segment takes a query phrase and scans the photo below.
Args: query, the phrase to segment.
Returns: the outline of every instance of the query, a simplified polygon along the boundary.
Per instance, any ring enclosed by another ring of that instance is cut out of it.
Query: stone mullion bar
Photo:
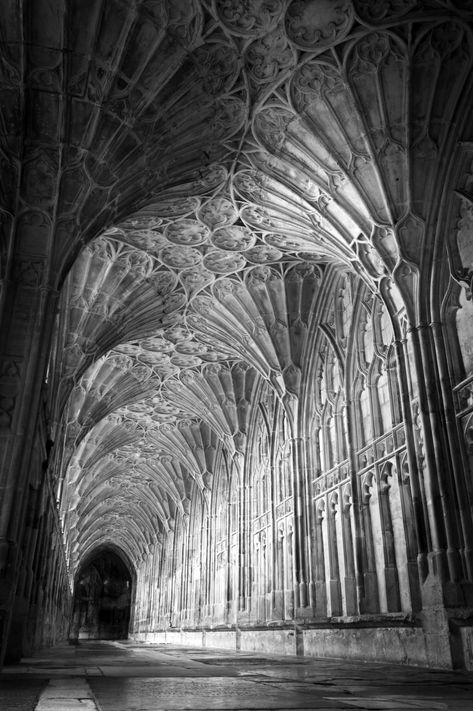
[[[153,614],[155,606],[156,578],[156,543],[152,543],[149,548],[149,559],[150,579],[148,589],[149,605],[148,610],[147,630],[153,630]]]
[[[188,579],[187,570],[187,557],[189,526],[189,515],[184,515],[182,519],[182,528],[183,526],[181,549],[180,553],[181,557],[181,585],[179,602],[181,619],[181,624],[186,624],[186,619],[187,615],[186,608]]]
[[[136,577],[135,611],[133,623],[133,628],[136,633],[141,632],[141,610],[143,603],[144,587],[142,577],[142,572],[141,567],[138,567]],[[74,613],[74,617],[73,624],[78,628],[78,624],[77,611],[75,608]]]
[[[251,590],[249,549],[251,544],[250,535],[251,537],[251,526],[250,503],[252,487],[249,483],[244,483],[240,490],[241,494],[240,527],[239,531],[240,539],[240,576],[239,593],[240,597],[239,612],[248,614]],[[245,472],[245,477],[249,475]]]
[[[253,583],[255,576],[253,568],[254,564],[253,555],[252,537],[253,533],[254,501],[254,491],[253,480],[248,482],[247,495],[247,511],[245,531],[246,531],[245,542],[245,561],[246,559],[245,567],[247,572],[245,593],[246,603],[246,609],[249,616],[248,621],[251,615],[252,607],[252,593]]]
[[[323,525],[325,514],[325,496],[315,500],[315,548],[316,552],[315,573],[315,601],[316,605],[315,610],[317,618],[325,618],[327,615],[327,595],[326,584],[325,561],[325,552],[323,530]]]
[[[329,562],[330,578],[329,582],[330,616],[341,616],[342,610],[340,576],[338,549],[337,540],[336,517],[338,513],[338,495],[337,491],[333,491],[328,497],[327,518],[327,539],[329,558]]]
[[[152,578],[150,588],[151,607],[150,614],[148,631],[154,632],[156,624],[156,615],[158,603],[159,578],[158,563],[158,544],[156,540],[153,546],[151,555],[152,561]]]
[[[207,577],[206,572],[207,556],[208,552],[207,548],[208,542],[206,533],[208,527],[209,517],[204,501],[199,512],[201,516],[200,527],[200,534],[198,554],[199,585],[198,594],[198,606],[197,615],[195,619],[199,625],[203,625],[205,621],[205,615],[207,599]]]
[[[372,470],[362,476],[361,483],[362,494],[361,499],[362,523],[363,538],[364,542],[362,572],[364,580],[364,595],[360,602],[360,611],[364,613],[379,613],[379,597],[373,535],[373,531],[371,511],[371,489],[373,485],[374,473]]]
[[[364,565],[364,551],[363,528],[362,503],[361,486],[357,472],[357,457],[355,448],[356,436],[356,416],[355,401],[349,396],[349,390],[347,386],[346,392],[347,412],[347,441],[349,460],[349,465],[352,505],[354,548],[354,567],[356,590],[356,604],[357,612],[362,612],[362,601],[366,594],[365,583],[363,571]]]
[[[147,590],[148,581],[146,560],[142,558],[139,558],[140,582],[140,592],[137,618],[138,616],[139,631],[144,631],[146,628],[146,612]]]
[[[245,518],[244,520],[245,503],[244,499],[245,487],[244,483],[240,483],[238,489],[238,564],[238,593],[237,616],[244,610],[244,596],[245,574],[245,559],[244,524]]]
[[[345,598],[345,613],[350,616],[357,613],[356,583],[355,576],[354,554],[353,547],[352,522],[351,484],[345,484],[342,489],[342,500],[340,506],[341,524],[345,574],[344,576]]]
[[[308,614],[313,615],[315,596],[313,560],[313,518],[311,486],[312,472],[309,466],[309,448],[308,446],[309,438],[305,437],[303,441],[301,463],[302,461],[302,502],[303,522],[304,526],[303,531],[303,542],[305,553],[306,606]]]
[[[149,600],[149,594],[151,582],[150,571],[150,555],[149,553],[141,559],[142,581],[142,590],[140,611],[139,618],[142,629],[147,629],[149,622],[149,613],[150,609]]]
[[[409,457],[407,451],[396,454],[396,467],[398,475],[399,494],[406,551],[407,580],[412,610],[417,612],[421,607],[419,565],[418,561],[419,555],[419,550],[417,534],[417,529],[415,525],[415,512],[412,494],[411,477],[409,470]]]
[[[191,513],[189,521],[187,542],[186,555],[186,568],[187,572],[186,585],[186,618],[190,620],[192,619],[193,609],[193,588],[194,572],[192,563],[194,551],[193,546],[194,541],[195,513]]]
[[[211,582],[215,582],[216,578],[216,558],[215,533],[215,516],[211,513],[210,506],[206,514],[204,508],[204,517],[203,534],[205,537],[205,547],[202,545],[202,579],[203,599],[202,603],[203,621],[208,622],[212,614],[213,607],[212,602],[212,595],[215,595],[215,591],[214,586],[211,586]]]
[[[278,523],[276,513],[277,487],[276,476],[276,467],[274,463],[275,450],[274,437],[271,446],[271,460],[270,475],[271,493],[270,512],[271,516],[270,529],[272,538],[271,557],[272,562],[271,577],[271,618],[277,620],[281,618],[280,610],[282,609],[282,605],[281,598],[282,594],[281,577],[281,572],[279,560],[278,543]]]
[[[156,629],[159,617],[159,604],[160,582],[160,575],[159,568],[160,564],[159,543],[157,539],[153,546],[152,557],[152,565],[153,577],[151,585],[151,593],[152,601],[150,621],[149,630],[153,633]]]
[[[283,548],[284,554],[284,566],[286,574],[285,587],[285,619],[293,619],[295,612],[295,540],[294,529],[295,527],[293,515],[284,517],[285,531],[285,543]]]
[[[292,456],[291,461],[293,469],[292,473],[294,484],[294,556],[295,592],[294,607],[296,611],[306,608],[309,602],[307,583],[310,577],[308,569],[310,558],[307,541],[308,537],[308,527],[306,503],[308,497],[306,477],[307,471],[304,465],[305,460],[304,451],[305,440],[300,437],[294,437],[291,441]]]
[[[145,578],[147,582],[146,589],[146,597],[148,601],[146,608],[145,616],[146,624],[146,628],[149,629],[150,619],[151,619],[152,601],[152,584],[153,580],[152,571],[152,548],[150,545],[148,552],[146,556],[145,568],[146,572],[146,576]]]
[[[177,582],[177,551],[179,539],[178,532],[178,527],[179,523],[177,513],[173,521],[172,536],[172,558],[170,572],[170,582],[169,612],[170,616],[171,626],[175,626],[176,622],[176,617],[179,613],[177,606],[178,601],[177,600],[176,590]]]
[[[382,539],[383,545],[384,569],[387,608],[388,612],[397,612],[401,610],[401,605],[399,583],[395,550],[394,533],[392,522],[390,499],[390,492],[391,486],[389,479],[392,475],[393,462],[388,462],[382,465],[378,465],[378,500]]]
[[[206,585],[208,600],[208,604],[207,615],[209,620],[216,619],[217,607],[222,596],[221,584],[218,566],[219,542],[217,538],[217,514],[214,512],[209,515],[209,532],[207,548],[208,563],[206,567]]]
[[[176,624],[182,624],[182,609],[180,604],[181,598],[181,592],[183,583],[181,555],[182,547],[183,530],[182,527],[182,519],[180,515],[176,513],[176,525],[175,532],[174,551],[173,555],[174,559],[175,571],[174,576],[175,580],[173,594],[173,600],[175,607],[175,611],[174,616],[176,620]]]
[[[158,578],[157,576],[158,586],[156,601],[155,624],[158,628],[163,628],[164,610],[164,591],[165,569],[165,550],[164,543],[165,539],[162,533],[161,535],[161,539],[159,543],[159,556],[157,568]]]
[[[168,628],[170,620],[170,585],[171,563],[169,554],[170,530],[167,530],[165,535],[163,549],[163,564],[162,579],[163,583],[162,606],[162,615],[163,625]]]
[[[233,624],[234,620],[234,611],[232,608],[233,601],[232,596],[232,586],[231,582],[232,578],[232,502],[231,477],[228,477],[228,498],[226,506],[227,510],[226,531],[226,546],[227,552],[226,567],[225,582],[226,588],[223,600],[224,604],[224,621],[228,624]]]

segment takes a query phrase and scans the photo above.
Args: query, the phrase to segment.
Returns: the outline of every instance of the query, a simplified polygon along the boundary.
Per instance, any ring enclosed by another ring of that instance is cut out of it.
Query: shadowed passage
[[[70,634],[70,638],[72,642],[82,639],[126,639],[128,635],[130,616],[132,584],[132,577],[124,561],[112,550],[107,547],[94,552],[81,566],[77,575],[74,588],[74,606]]]

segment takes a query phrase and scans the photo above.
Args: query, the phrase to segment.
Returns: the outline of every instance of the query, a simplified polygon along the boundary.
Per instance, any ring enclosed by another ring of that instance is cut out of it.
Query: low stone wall
[[[162,644],[169,643],[166,639],[166,632],[162,631],[163,632],[146,632],[135,634],[130,635],[130,638],[143,642],[151,644]],[[174,642],[177,644],[180,642]]]
[[[241,630],[241,636],[240,649],[244,651],[261,652],[266,653],[270,652],[278,654],[289,655],[296,655],[296,634],[294,629],[270,629],[268,630]]]
[[[199,630],[182,630],[141,633],[130,635],[137,641],[155,644],[168,644],[225,649],[230,650],[325,658],[335,658],[425,666],[429,665],[424,634],[420,627],[408,626],[382,627],[358,627],[304,628],[288,626],[279,628]]]
[[[427,666],[428,664],[424,634],[421,628],[406,627],[384,628],[367,628],[306,629],[302,631],[304,656],[317,657],[333,657],[346,659]]]
[[[209,630],[205,632],[205,646],[209,647],[233,650],[239,650],[239,641],[238,643],[239,634],[237,630]]]
[[[205,641],[205,631],[197,630],[199,631],[190,631],[182,630],[180,633],[180,644],[184,646],[191,646],[189,647],[198,646],[206,646]]]

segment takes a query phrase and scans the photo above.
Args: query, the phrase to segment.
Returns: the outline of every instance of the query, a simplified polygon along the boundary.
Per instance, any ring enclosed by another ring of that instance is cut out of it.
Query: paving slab
[[[390,697],[374,697],[368,699],[364,697],[353,697],[348,700],[344,697],[329,697],[334,701],[342,701],[351,708],[368,710],[375,709],[385,710],[392,709],[429,709],[432,711],[448,711],[448,705],[442,702],[433,702],[430,700],[407,700],[402,698]]]
[[[332,659],[318,659],[201,648],[96,641],[73,646],[65,645],[42,652],[14,667],[6,667],[0,676],[0,711],[108,711],[211,711],[215,710],[282,711],[344,711],[356,709],[388,711],[421,709],[433,711],[473,711],[473,675],[469,673]],[[9,683],[11,692],[18,692],[21,705],[2,701],[1,693],[6,691]],[[22,690],[29,682],[31,693],[27,700]],[[43,693],[39,700],[34,701],[33,690],[37,697],[42,687]]]
[[[23,678],[20,684],[17,678],[10,679],[0,677],[0,709],[3,711],[33,711],[41,693],[47,684],[47,680],[40,680],[32,678]]]
[[[43,691],[37,704],[34,711],[99,711],[90,687],[85,679],[71,678],[52,679]]]
[[[220,709],[279,709],[283,706],[289,709],[344,709],[351,708],[342,702],[322,698],[316,699],[313,694],[295,693],[290,690],[286,691],[264,683],[241,679],[232,679],[225,677],[215,677],[208,679],[197,678],[169,679],[126,679],[114,680],[103,678],[90,680],[90,683],[102,711],[155,711],[157,703],[167,711],[179,709],[190,709],[194,711]]]

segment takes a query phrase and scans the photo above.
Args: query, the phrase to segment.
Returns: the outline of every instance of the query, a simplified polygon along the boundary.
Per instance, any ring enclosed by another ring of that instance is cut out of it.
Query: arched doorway
[[[132,575],[126,564],[118,554],[109,548],[102,548],[89,556],[80,567],[75,580],[73,612],[70,635],[71,640],[90,639],[126,639],[128,635],[131,605],[132,583]]]

